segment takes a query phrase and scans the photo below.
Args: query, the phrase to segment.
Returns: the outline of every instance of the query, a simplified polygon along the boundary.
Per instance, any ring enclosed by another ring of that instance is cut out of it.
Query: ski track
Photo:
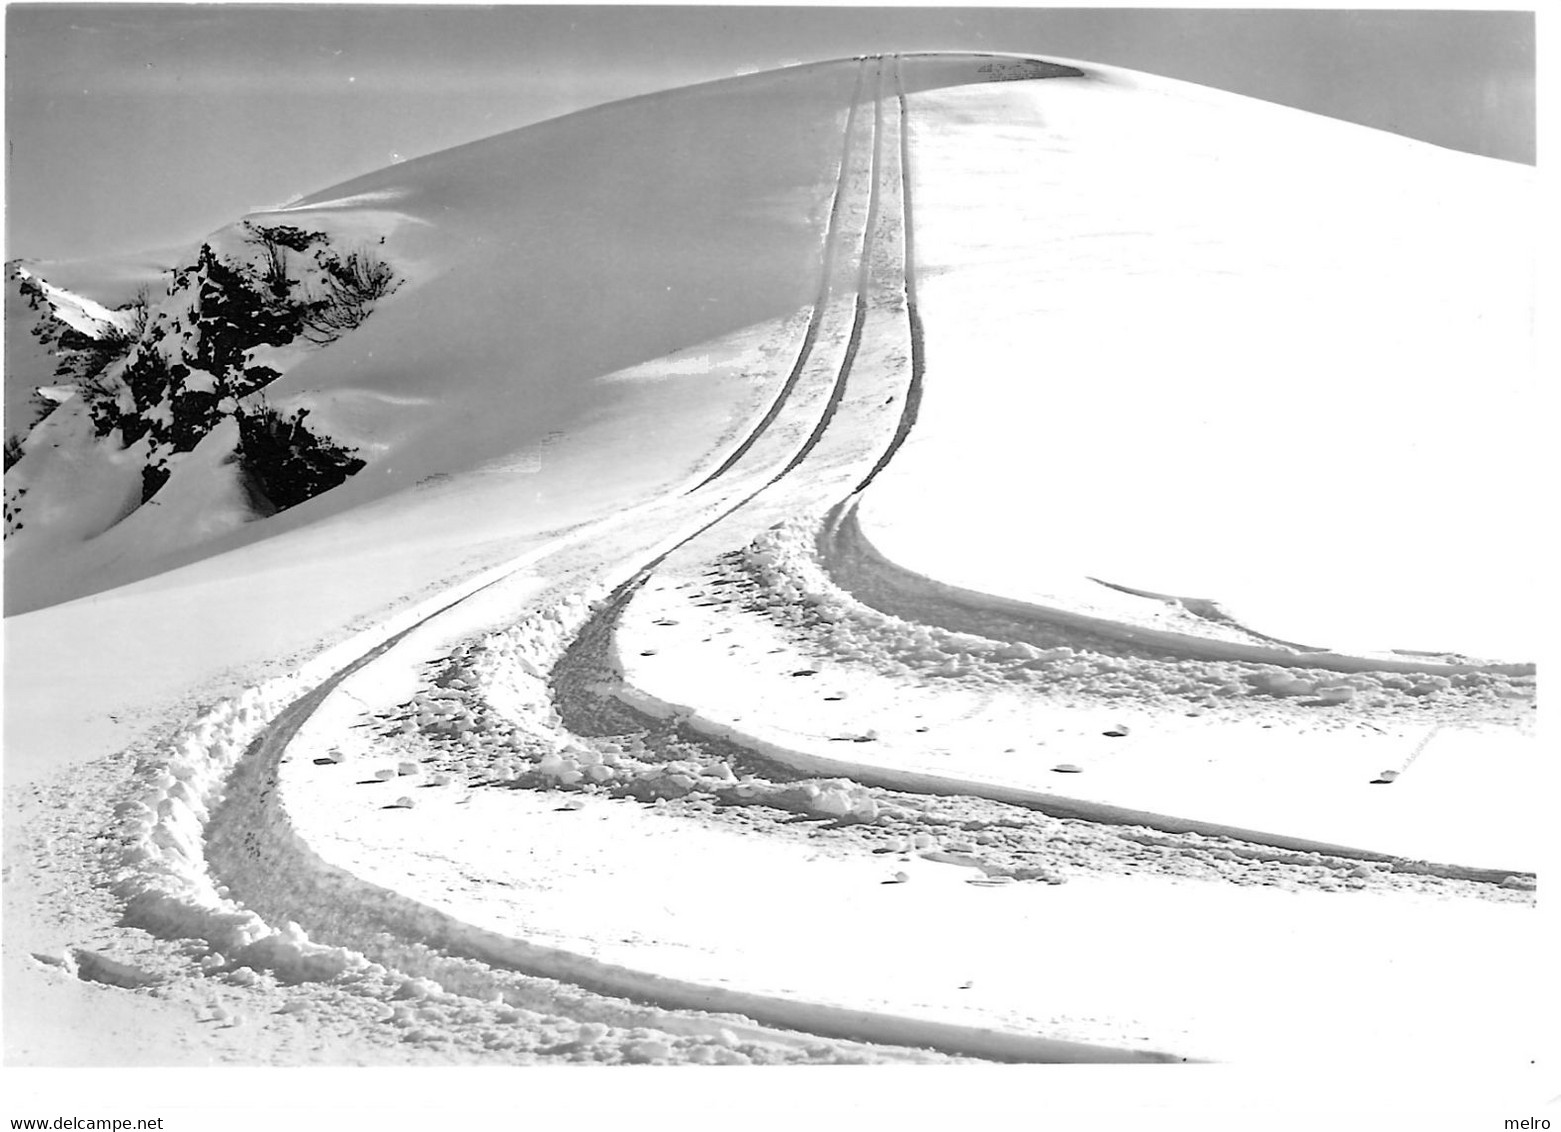
[[[900,421],[891,441],[872,468],[856,487],[854,494],[860,495],[892,460],[914,427],[920,407],[925,370],[924,338],[916,297],[916,270],[914,248],[914,226],[912,214],[912,184],[909,139],[909,121],[902,72],[897,60],[895,71],[896,100],[899,116],[899,148],[904,266],[903,271],[910,356],[910,373]]]
[[[901,570],[874,553],[855,521],[856,502],[898,452],[915,425],[925,373],[924,335],[916,306],[908,115],[899,58],[893,57],[893,100],[885,96],[885,57],[863,57],[845,116],[840,163],[820,250],[820,284],[793,363],[768,409],[717,467],[686,490],[573,534],[450,597],[328,674],[279,681],[208,713],[148,761],[136,778],[138,793],[121,805],[123,863],[116,889],[127,902],[127,920],[160,935],[202,938],[229,963],[267,969],[292,979],[397,978],[437,980],[440,992],[620,1028],[642,1027],[729,1047],[733,1036],[806,1055],[820,1036],[998,1060],[1183,1060],[1171,1054],[909,1019],[680,982],[484,931],[323,861],[292,828],[284,803],[281,766],[290,742],[344,682],[378,662],[406,663],[421,631],[527,568],[561,567],[612,528],[642,549],[630,558],[584,570],[528,603],[534,614],[508,630],[532,687],[557,709],[515,718],[519,732],[556,752],[525,772],[493,773],[492,782],[525,789],[571,785],[555,753],[571,744],[602,748],[606,734],[663,728],[662,709],[624,687],[603,693],[619,616],[651,576],[664,567],[689,572],[780,519],[828,508],[819,533],[820,556],[835,582],[879,609],[897,591],[902,605],[885,610],[926,619],[929,607],[956,624],[968,624],[968,609],[991,609],[1126,640],[1134,646],[1344,671],[1466,672],[1481,666],[1367,660],[1159,633],[963,592]],[[873,778],[851,763],[813,767],[728,732],[725,736],[676,735],[680,749],[703,743],[710,756],[742,763],[764,804],[822,807],[823,792],[797,777],[823,770],[867,783]],[[849,330],[841,336],[833,276],[848,241],[858,256]],[[988,788],[896,775],[878,783],[893,789],[1002,798]],[[864,128],[861,103],[869,66],[875,69],[872,124]],[[1144,814],[1084,814],[1094,820],[1152,826]],[[451,656],[477,659],[502,632]],[[893,106],[897,145],[885,146],[886,106]],[[899,201],[897,218],[884,210],[890,188]],[[850,572],[870,562],[871,586]],[[483,696],[501,683],[489,669]]]
[[[778,417],[802,376],[813,350],[828,303],[839,238],[842,200],[847,190],[850,174],[851,148],[865,74],[865,66],[859,68],[845,125],[839,169],[825,232],[819,285],[802,341],[792,368],[766,413],[720,466],[691,490],[696,491],[707,486],[727,473],[742,459]]]
[[[833,388],[818,422],[801,448],[767,486],[772,486],[801,466],[822,439],[833,421],[843,399],[861,344],[868,313],[868,295],[872,274],[871,257],[881,204],[881,189],[880,185],[883,123],[883,67],[881,58],[877,67],[871,154],[868,209],[860,244],[858,273],[851,329]]]

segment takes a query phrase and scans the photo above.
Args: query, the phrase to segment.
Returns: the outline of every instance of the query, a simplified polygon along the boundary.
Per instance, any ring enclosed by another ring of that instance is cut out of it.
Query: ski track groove
[[[876,77],[872,150],[869,180],[869,203],[861,240],[856,297],[852,325],[846,347],[830,397],[813,431],[785,468],[769,482],[772,486],[800,466],[821,440],[832,422],[843,398],[860,347],[868,313],[868,295],[872,274],[871,253],[880,211],[883,115],[883,65],[880,57]]]
[[[860,344],[867,313],[866,290],[871,283],[870,250],[879,210],[882,115],[881,95],[882,65],[880,60],[874,124],[872,160],[868,186],[869,204],[860,245],[861,260],[858,270],[858,289],[851,332],[828,399],[814,428],[784,467],[763,484],[736,502],[723,508],[719,514],[645,563],[607,599],[607,608],[619,608],[623,597],[641,586],[667,558],[722,523],[794,472],[817,446],[833,420],[845,393]]]
[[[824,239],[819,286],[800,347],[791,371],[768,410],[740,444],[715,471],[689,491],[698,491],[724,476],[741,460],[778,417],[800,380],[812,353],[827,307],[840,237],[839,230],[841,203],[850,179],[851,146],[866,70],[865,60],[859,68],[844,129],[841,159]]]
[[[922,398],[925,370],[924,335],[917,302],[916,291],[913,208],[908,114],[900,58],[896,56],[894,73],[899,119],[899,133],[904,271],[904,286],[910,346],[910,377],[899,424],[890,443],[867,475],[857,486],[853,494],[860,495],[890,463],[908,437],[916,422]]]

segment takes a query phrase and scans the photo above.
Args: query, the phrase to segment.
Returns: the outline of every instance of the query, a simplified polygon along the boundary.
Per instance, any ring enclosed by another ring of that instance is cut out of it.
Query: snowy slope
[[[54,352],[49,342],[41,340],[41,324],[48,314],[40,303],[30,302],[19,285],[22,277],[8,266],[5,301],[6,334],[5,339],[5,395],[4,408],[6,438],[23,437],[41,415],[41,407],[35,404],[35,392],[41,386],[52,384],[55,367]]]
[[[93,337],[101,336],[106,328],[116,326],[127,327],[129,316],[122,310],[112,310],[87,296],[75,293],[48,280],[18,261],[7,265],[8,283],[30,282],[36,290],[47,313],[78,332]]]
[[[1449,656],[1378,659],[1322,627],[1100,588],[1087,574],[1154,592],[1228,597],[1200,548],[1237,522],[1142,531],[1137,493],[1174,458],[1208,484],[1207,435],[1174,414],[1192,401],[1238,441],[1273,402],[1234,394],[1242,358],[1295,389],[1318,355],[1271,346],[1296,304],[1382,355],[1411,345],[1409,297],[1380,323],[1317,289],[1377,294],[1423,242],[1411,218],[1376,241],[1355,217],[1375,285],[1291,216],[1332,182],[1304,171],[1358,165],[1387,187],[1364,205],[1383,224],[1393,189],[1456,166],[1454,205],[1522,196],[1503,171],[1289,111],[1089,65],[953,54],[841,60],[631,100],[383,170],[261,217],[378,247],[407,279],[359,329],[322,349],[293,351],[267,393],[365,454],[365,471],[293,510],[213,531],[202,521],[240,513],[219,427],[172,474],[167,517],[143,506],[97,535],[114,495],[83,488],[78,543],[6,628],[6,1045],[15,1061],[129,1060],[100,1042],[77,1054],[59,1025],[92,1010],[118,1035],[146,1016],[165,1061],[188,1060],[180,1035],[250,1062],[753,1062],[943,1060],[1290,1060],[1331,1050],[1400,1070],[1473,1056],[1529,1086],[1514,1061],[1534,1045],[1522,993],[1536,960],[1523,944],[1497,974],[1468,956],[1528,936],[1534,880],[1528,842],[1495,836],[1532,763],[1533,666],[1493,645],[1502,665]],[[1360,418],[1305,414],[1320,453],[1265,464],[1232,506],[1260,543],[1269,510],[1343,557],[1329,514],[1279,473],[1337,494],[1327,473],[1396,399],[1353,376],[1295,398],[1296,414],[1360,389]],[[1521,360],[1521,291],[1437,309],[1447,351],[1459,324]],[[1378,799],[1424,841],[1379,846],[1354,840]],[[80,482],[113,483],[112,451],[75,462]],[[1212,335],[1209,303],[1240,314]],[[1509,253],[1469,238],[1470,262]],[[1155,946],[1177,916],[1200,927]],[[1176,385],[1142,379],[1160,356]]]
[[[36,391],[57,385],[56,370],[61,337],[71,331],[97,339],[109,329],[130,325],[126,312],[111,310],[93,300],[53,284],[34,269],[18,261],[6,264],[5,295],[5,425],[7,439],[24,437],[48,405],[41,404]],[[58,400],[58,394],[44,401]]]
[[[863,506],[865,531],[891,560],[949,582],[1038,601],[1110,600],[1075,592],[1083,578],[1221,602],[1252,629],[1328,648],[1446,650],[1509,660],[1532,660],[1534,466],[1532,329],[1534,171],[1188,85],[1095,67],[1088,78],[926,92],[913,127],[923,221],[917,230],[929,369],[927,410],[914,439]]]
[[[603,471],[634,485],[679,473],[708,443],[704,431],[729,427],[725,403],[745,397],[750,382],[730,343],[791,317],[808,296],[806,263],[816,247],[831,147],[819,144],[850,91],[851,76],[839,68],[798,68],[737,84],[600,108],[395,166],[249,220],[326,231],[344,246],[368,245],[409,280],[358,330],[327,348],[303,353],[265,393],[283,411],[306,405],[325,434],[357,449],[370,466],[347,485],[261,524],[230,521],[222,538],[178,537],[160,520],[129,531],[112,530],[73,552],[11,550],[15,611],[101,589],[283,531],[448,475],[533,461],[549,438],[591,427],[617,428],[624,458]],[[677,428],[659,430],[662,443],[649,447],[631,438],[654,401],[667,406]],[[693,363],[652,375],[611,376],[684,348],[696,350]],[[220,457],[197,450],[197,467],[170,482],[206,475]],[[240,234],[234,229],[213,237],[217,247],[235,248]],[[692,449],[675,435],[683,427],[693,431]]]

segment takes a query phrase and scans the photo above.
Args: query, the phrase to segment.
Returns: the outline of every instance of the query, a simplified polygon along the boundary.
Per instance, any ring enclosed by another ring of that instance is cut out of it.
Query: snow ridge
[[[1258,635],[1249,643],[1127,625],[1122,622],[981,593],[943,583],[897,566],[879,553],[862,530],[855,502],[846,502],[822,525],[820,553],[837,582],[871,603],[892,612],[907,611],[958,631],[995,611],[1019,623],[1058,625],[1164,655],[1316,669],[1341,673],[1395,673],[1444,677],[1477,673],[1515,677],[1533,677],[1537,667],[1532,663],[1477,662],[1459,663],[1420,658],[1375,657],[1281,647],[1271,638]]]

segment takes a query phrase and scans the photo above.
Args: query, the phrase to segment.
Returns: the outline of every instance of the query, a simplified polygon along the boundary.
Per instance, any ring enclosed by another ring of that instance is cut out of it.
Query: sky
[[[1163,74],[1311,110],[1456,148],[1519,162],[1534,162],[1534,21],[1531,13],[1486,11],[809,7],[435,6],[15,4],[6,11],[6,259],[103,257],[189,244],[255,208],[275,205],[392,163],[615,99],[797,62],[896,50],[974,49],[1061,56]]]

